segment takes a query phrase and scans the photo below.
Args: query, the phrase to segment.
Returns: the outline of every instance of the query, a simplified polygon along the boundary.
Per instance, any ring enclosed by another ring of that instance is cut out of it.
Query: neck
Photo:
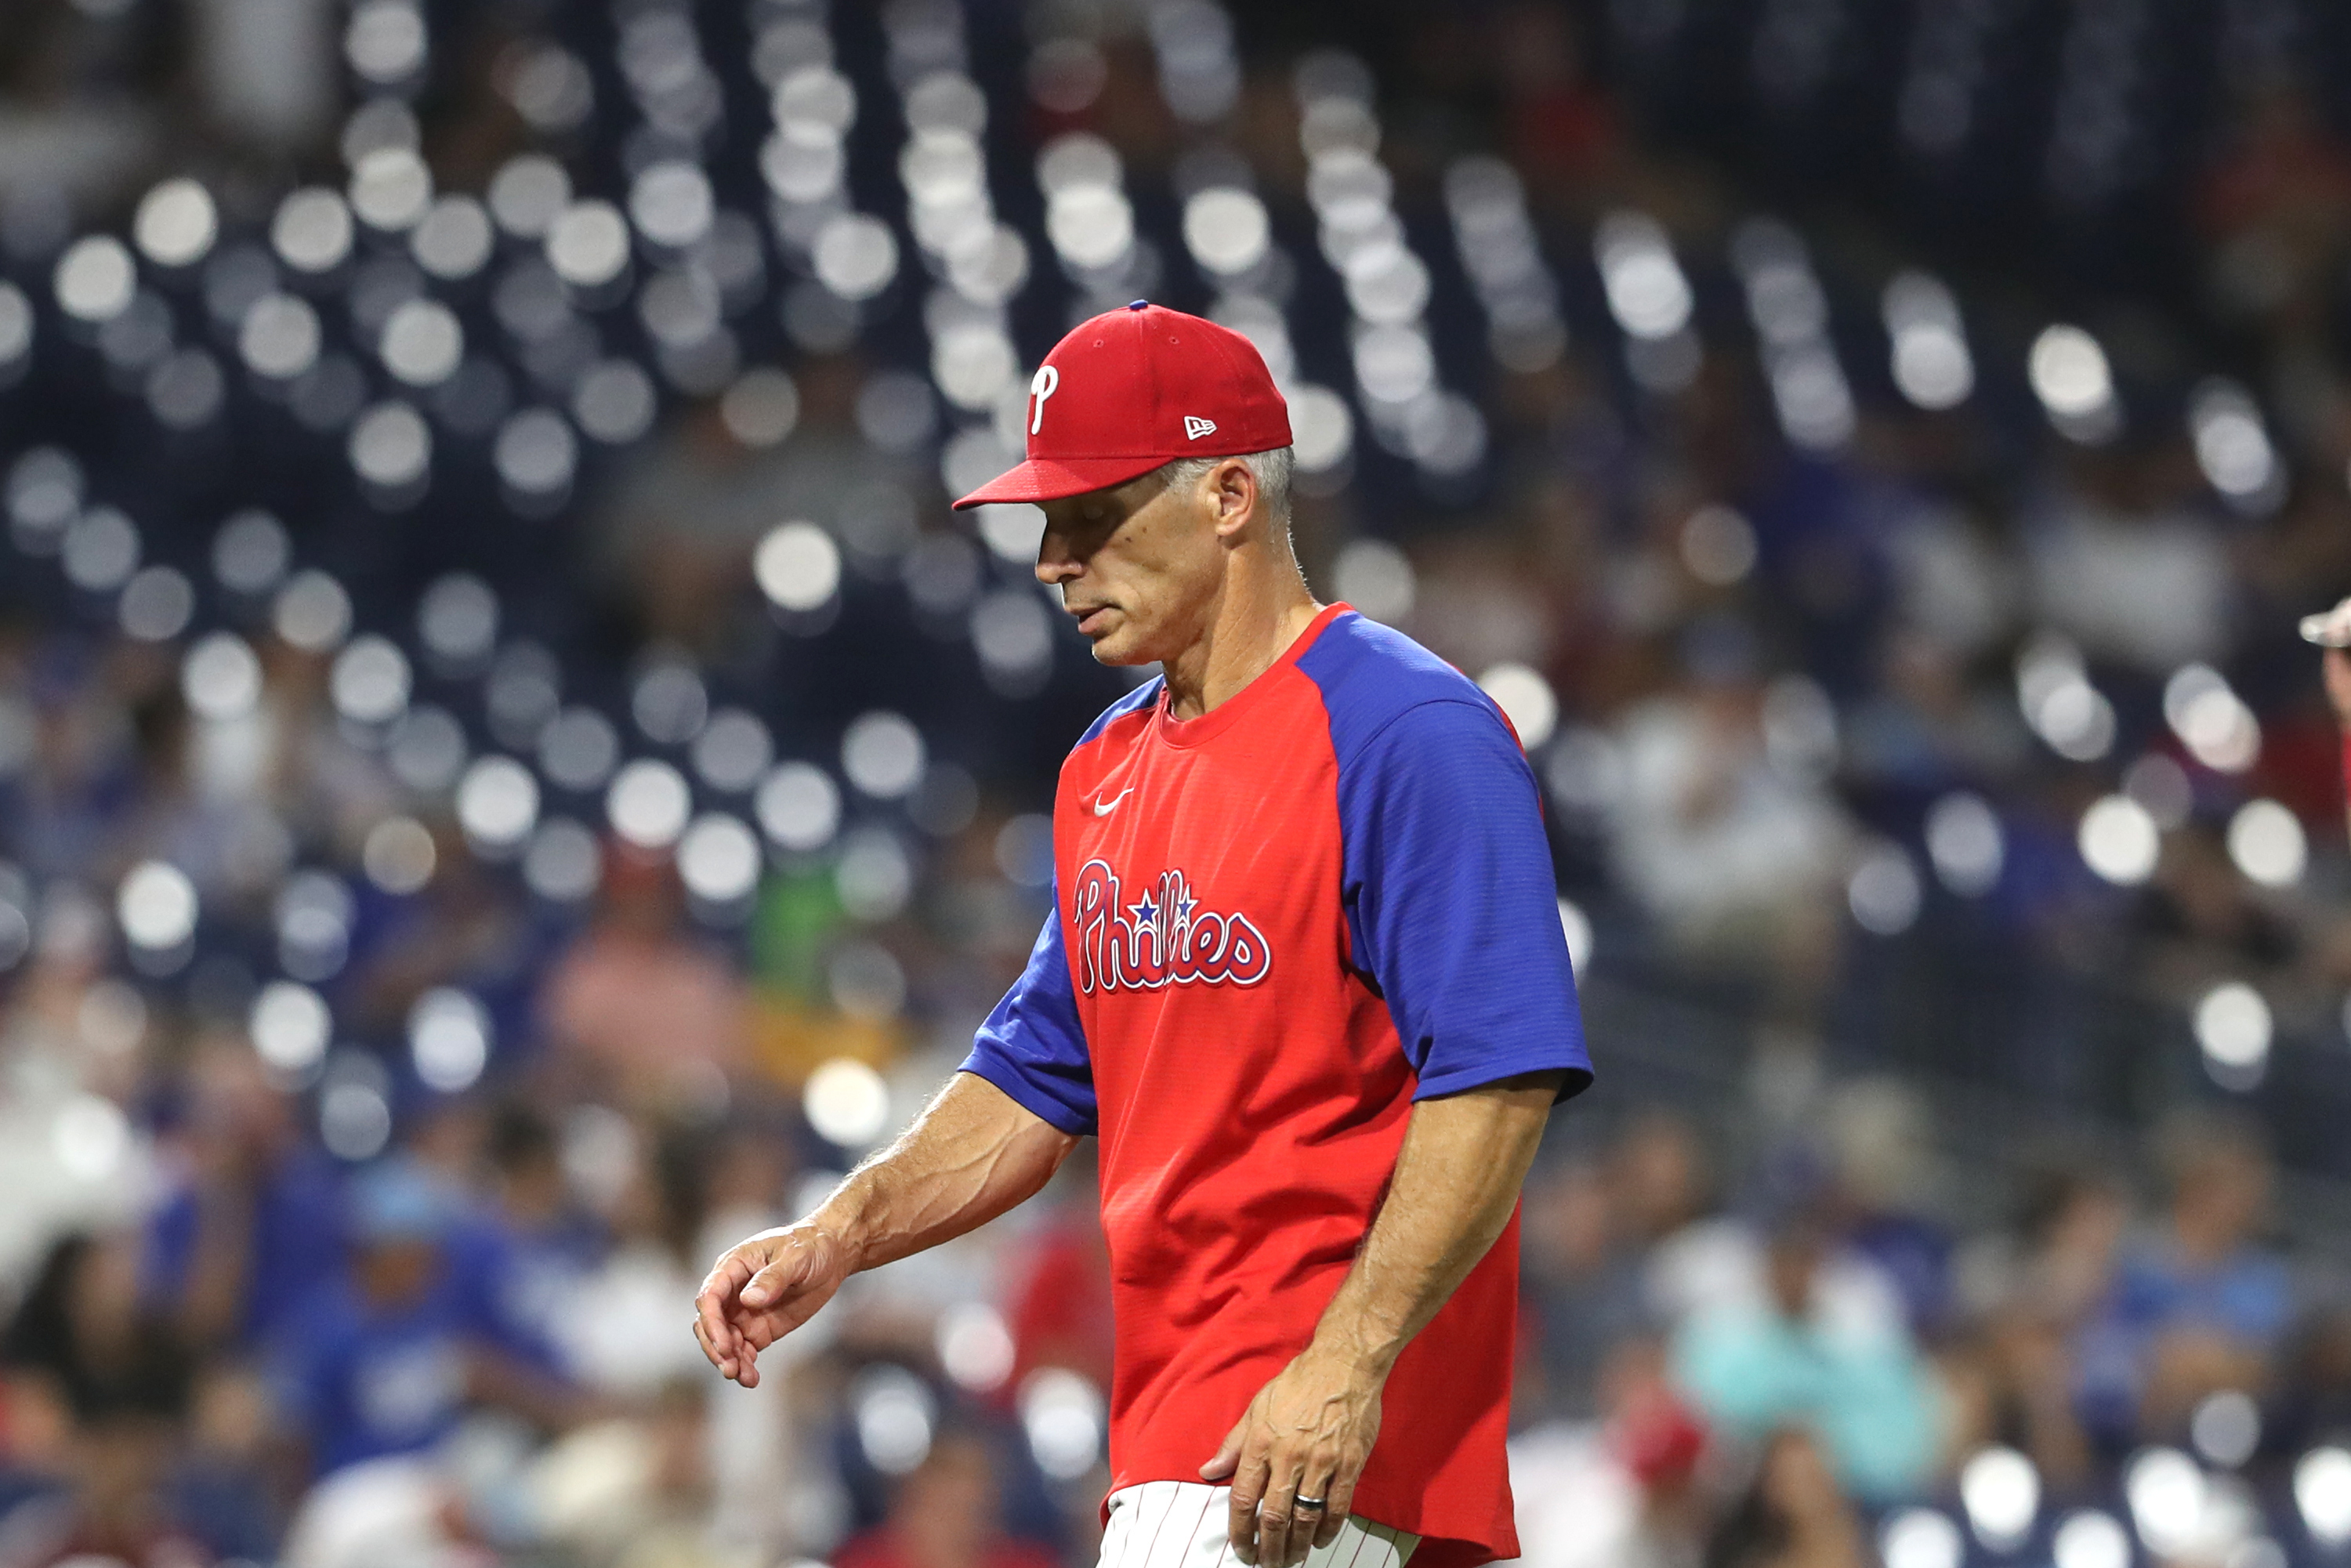
[[[1322,608],[1310,594],[1293,560],[1269,561],[1246,549],[1236,553],[1197,637],[1188,647],[1162,664],[1173,715],[1179,720],[1197,717],[1229,699],[1273,664],[1305,631]]]

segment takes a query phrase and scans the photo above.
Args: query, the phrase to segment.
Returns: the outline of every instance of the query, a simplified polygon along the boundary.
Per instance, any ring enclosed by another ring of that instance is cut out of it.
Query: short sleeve
[[[977,1030],[973,1050],[960,1069],[984,1078],[1025,1108],[1064,1133],[1081,1136],[1096,1132],[1098,1113],[1090,1060],[1079,1019],[1061,934],[1056,889],[1055,907],[1047,916],[1023,973]]]
[[[1565,1071],[1562,1099],[1587,1087],[1592,1076],[1534,779],[1518,743],[1498,713],[1476,701],[1447,698],[1417,703],[1384,725],[1340,766],[1339,801],[1343,847],[1343,886],[1355,965],[1386,999],[1403,1051],[1420,1079],[1416,1099],[1445,1095],[1530,1071]]]

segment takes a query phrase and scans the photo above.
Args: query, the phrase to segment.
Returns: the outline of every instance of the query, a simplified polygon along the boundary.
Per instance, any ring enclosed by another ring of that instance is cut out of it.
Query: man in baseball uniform
[[[1515,1327],[1518,1196],[1551,1107],[1591,1081],[1534,779],[1506,718],[1473,683],[1402,635],[1310,595],[1288,538],[1288,409],[1248,340],[1203,319],[1140,302],[1081,323],[1056,346],[1030,385],[1027,462],[957,503],[1036,502],[1048,518],[1037,568],[1106,664],[1163,669],[1098,718],[1062,766],[1055,808],[1055,903],[1022,976],[981,1029],[969,1060],[909,1129],[800,1222],[749,1239],[719,1260],[699,1294],[695,1333],[726,1375],[756,1384],[758,1353],[814,1314],[849,1276],[968,1231],[1039,1191],[1080,1136],[1097,1136],[1116,1318],[1103,1568],[1467,1565],[1518,1554],[1504,1452]]]

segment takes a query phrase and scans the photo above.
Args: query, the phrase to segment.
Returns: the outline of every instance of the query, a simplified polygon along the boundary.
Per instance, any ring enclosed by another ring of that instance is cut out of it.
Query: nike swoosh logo
[[[1127,789],[1122,790],[1118,796],[1106,802],[1094,802],[1092,807],[1093,813],[1098,817],[1104,817],[1112,813],[1128,794],[1132,793],[1134,787],[1130,786]]]

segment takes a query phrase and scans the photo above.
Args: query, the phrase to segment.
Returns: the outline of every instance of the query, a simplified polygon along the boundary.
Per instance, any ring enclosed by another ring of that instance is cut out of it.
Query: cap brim
[[[1029,459],[953,503],[956,509],[993,503],[1032,503],[1063,498],[1125,483],[1164,465],[1169,459],[1159,456],[1139,456],[1074,459]]]

